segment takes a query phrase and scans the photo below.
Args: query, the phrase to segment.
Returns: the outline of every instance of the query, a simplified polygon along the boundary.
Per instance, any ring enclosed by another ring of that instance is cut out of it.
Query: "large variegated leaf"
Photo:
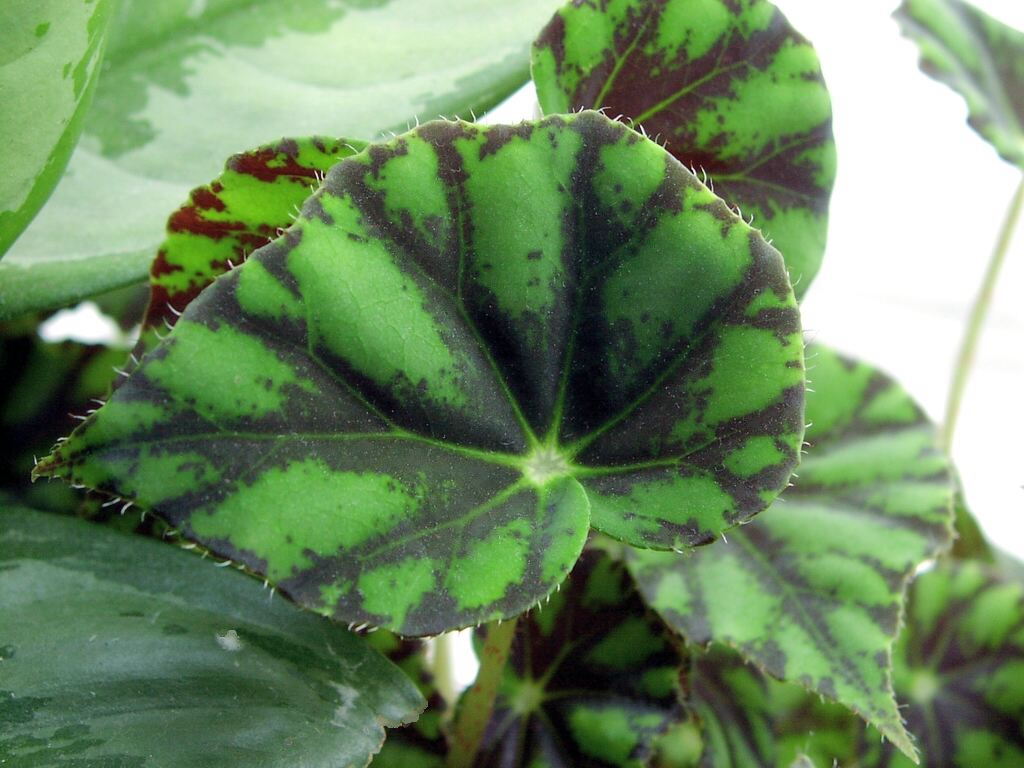
[[[60,306],[115,287],[144,280],[168,216],[195,185],[215,176],[231,153],[285,136],[315,135],[375,137],[387,130],[406,130],[413,120],[456,114],[466,117],[489,108],[528,80],[529,41],[557,6],[555,0],[324,0],[159,0],[121,0],[111,30],[104,71],[79,145],[55,194],[0,266],[0,320],[28,311]]]
[[[44,203],[60,178],[77,141],[97,83],[113,0],[6,0],[0,8],[0,91],[3,107],[0,111],[0,144],[4,151],[4,165],[0,180],[0,259]]]
[[[408,634],[425,634],[518,614],[551,592],[575,563],[591,525],[638,546],[685,548],[709,542],[767,506],[787,481],[802,437],[803,371],[798,316],[781,258],[661,147],[594,112],[509,127],[435,122],[337,164],[286,236],[256,253],[192,302],[167,341],[147,357],[111,401],[39,467],[39,474],[59,475],[154,508],[193,538],[267,576],[303,604],[343,620],[384,625]]]
[[[668,726],[682,716],[679,683],[682,662],[661,621],[647,611],[623,565],[597,549],[586,551],[563,588],[547,603],[520,620],[493,715],[475,765],[481,768],[574,768],[578,766],[636,768],[646,767],[654,741]]]
[[[549,113],[581,108],[606,108],[609,115],[625,115],[659,138],[682,163],[710,174],[716,192],[754,220],[784,256],[798,297],[806,290],[820,265],[826,243],[828,205],[835,173],[835,151],[831,127],[831,106],[814,49],[767,0],[605,0],[567,3],[543,31],[534,46],[533,71],[542,108]]]
[[[898,385],[869,366],[848,361],[820,346],[807,354],[813,391],[807,398],[808,447],[795,483],[762,518],[728,535],[728,543],[688,555],[636,552],[630,565],[647,600],[693,643],[715,642],[731,646],[776,678],[795,681],[856,711],[908,754],[915,754],[892,695],[890,650],[898,630],[906,583],[918,565],[947,547],[950,543],[953,488],[948,463],[934,446],[934,430],[921,411]]]
[[[921,54],[920,65],[925,72],[957,91],[967,102],[970,125],[997,149],[1004,159],[1024,169],[1024,33],[1007,26],[962,0],[904,0],[895,14],[905,34],[918,44]]]
[[[143,323],[143,339],[137,354],[147,350],[154,341],[152,331],[172,326],[190,301],[219,275],[244,262],[250,253],[268,243],[293,222],[302,204],[333,164],[365,148],[365,141],[311,137],[285,140],[232,156],[226,163],[225,171],[212,182],[192,190],[188,201],[172,214],[167,223],[167,236],[150,268],[150,301]]]
[[[271,767],[365,765],[384,739],[383,725],[398,725],[414,718],[424,702],[409,680],[356,636],[269,594],[254,581],[180,550],[142,537],[129,537],[78,520],[13,508],[0,500],[0,761],[13,766],[257,765]]]

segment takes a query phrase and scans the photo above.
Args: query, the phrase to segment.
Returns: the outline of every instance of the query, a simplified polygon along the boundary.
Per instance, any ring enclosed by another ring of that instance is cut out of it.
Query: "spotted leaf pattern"
[[[821,346],[808,350],[809,379],[814,389],[807,398],[808,447],[795,482],[764,517],[728,535],[728,543],[684,558],[670,553],[633,552],[630,565],[644,595],[668,622],[694,643],[716,642],[732,647],[775,678],[796,682],[857,712],[907,754],[916,754],[892,695],[890,650],[898,631],[906,584],[918,566],[950,545],[954,487],[947,459],[935,448],[934,430],[920,409],[896,383],[871,367],[848,360]]]
[[[95,524],[18,507],[0,499],[0,760],[11,766],[143,766],[149,764],[207,766],[246,764],[271,768],[365,766],[384,740],[384,725],[396,726],[414,719],[425,703],[415,687],[402,673],[351,632],[279,599],[268,601],[268,591],[250,579],[182,551],[139,536],[126,536]]]
[[[58,475],[154,509],[191,538],[267,577],[298,602],[343,621],[386,626],[407,635],[425,635],[522,613],[552,591],[576,562],[591,525],[637,546],[683,549],[706,543],[766,507],[789,479],[803,434],[803,346],[795,302],[780,255],[662,148],[621,124],[590,112],[507,127],[436,121],[336,164],[293,228],[195,298],[174,329],[105,406],[37,467],[37,475]]]
[[[599,549],[586,550],[563,588],[547,603],[524,616],[517,626],[510,658],[476,766],[484,768],[571,768],[575,766],[637,768],[647,766],[652,744],[667,727],[681,717],[680,686],[681,658],[660,620],[645,608],[623,564]]]
[[[920,65],[926,73],[957,91],[967,102],[969,124],[994,147],[1005,160],[1024,169],[1024,33],[1007,26],[962,0],[904,0],[894,15],[905,35],[914,40],[920,48]]]
[[[155,339],[150,332],[172,326],[190,301],[218,276],[243,263],[249,254],[276,238],[296,217],[302,205],[332,165],[366,148],[366,141],[311,137],[284,140],[232,156],[226,163],[224,172],[211,183],[194,189],[187,202],[171,215],[167,224],[167,237],[159,249],[150,270],[150,300],[143,323],[143,343],[137,354],[148,349]]]
[[[803,295],[819,268],[826,244],[828,204],[835,176],[835,157],[830,100],[814,50],[771,3],[761,0],[572,0],[559,11],[534,43],[533,74],[543,111],[561,112],[582,108],[605,108],[608,114],[627,116],[655,136],[686,166],[707,172],[717,193],[752,219],[783,254],[798,296]]]

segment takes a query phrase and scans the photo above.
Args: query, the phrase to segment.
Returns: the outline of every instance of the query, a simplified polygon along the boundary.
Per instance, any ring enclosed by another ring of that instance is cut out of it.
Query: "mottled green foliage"
[[[563,112],[580,108],[606,108],[609,116],[621,115],[641,125],[687,166],[709,174],[716,192],[754,222],[782,253],[799,297],[817,273],[825,249],[828,205],[835,174],[835,151],[831,126],[831,107],[815,51],[772,4],[763,0],[606,0],[568,3],[544,29],[534,46],[533,73],[541,105],[546,112]]]
[[[141,537],[128,537],[82,521],[15,508],[0,502],[0,755],[12,766],[140,766],[152,764],[199,766],[252,765],[282,767],[364,765],[384,740],[383,725],[398,725],[414,718],[424,701],[405,676],[349,632],[280,600],[268,601],[269,592],[245,576],[216,568],[212,562]]]
[[[40,209],[61,177],[77,141],[97,83],[113,0],[6,0],[0,8],[0,92],[3,106],[0,110],[0,144],[4,152],[3,172],[0,176],[0,259]],[[0,298],[0,314],[4,307]]]
[[[1003,24],[971,5],[960,0],[904,0],[895,15],[905,34],[919,45],[921,67],[928,74],[957,91],[967,102],[970,125],[992,145],[1004,159],[1024,169],[1024,33]]]
[[[849,361],[820,346],[808,350],[809,379],[814,389],[807,397],[808,447],[793,487],[786,490],[767,515],[729,535],[728,543],[686,557],[637,551],[629,562],[647,600],[694,644],[713,641],[730,646],[776,678],[795,681],[856,711],[907,753],[914,754],[892,695],[889,652],[897,633],[906,583],[918,565],[950,545],[953,487],[947,460],[934,448],[934,429],[900,386],[869,366]]]
[[[553,590],[575,563],[590,525],[635,545],[682,549],[709,542],[767,506],[788,480],[803,433],[803,371],[798,312],[778,254],[658,145],[594,112],[511,126],[478,127],[462,122],[435,122],[336,164],[294,227],[194,300],[168,340],[152,353],[109,403],[38,469],[152,507],[192,538],[268,577],[299,602],[342,620],[386,626],[408,634],[427,634],[521,613]]]
[[[192,190],[188,201],[170,216],[167,225],[168,236],[158,251],[150,270],[150,301],[143,323],[143,339],[137,354],[148,349],[155,341],[152,331],[173,325],[189,302],[217,277],[244,262],[248,255],[272,240],[295,219],[300,207],[333,164],[365,148],[364,141],[313,137],[285,140],[232,156],[226,163],[224,172],[211,183]]]
[[[893,653],[897,696],[907,705],[904,712],[909,730],[917,736],[925,768],[1015,768],[1024,764],[1024,582],[1006,577],[979,562],[946,563],[920,576],[912,587],[906,626]],[[905,757],[886,747],[879,758],[863,762],[866,767],[911,768]]]
[[[425,641],[401,638],[385,630],[380,630],[366,636],[369,644],[385,655],[403,671],[416,685],[421,694],[427,701],[427,708],[414,723],[389,731],[384,745],[373,761],[374,768],[444,768],[447,745],[442,725],[447,705],[438,690],[428,664]]]
[[[111,27],[103,75],[79,145],[54,196],[0,266],[0,320],[27,311],[57,307],[112,288],[144,280],[162,237],[164,221],[196,184],[214,177],[229,154],[289,135],[378,136],[389,130],[406,130],[414,120],[455,114],[468,118],[491,107],[528,80],[528,42],[553,11],[556,0],[304,0],[121,0]]]
[[[586,551],[561,591],[519,621],[508,666],[476,766],[483,768],[560,768],[617,766],[635,768],[646,766],[654,739],[682,715],[679,682],[681,667],[679,653],[659,620],[647,611],[623,565],[598,548]]]

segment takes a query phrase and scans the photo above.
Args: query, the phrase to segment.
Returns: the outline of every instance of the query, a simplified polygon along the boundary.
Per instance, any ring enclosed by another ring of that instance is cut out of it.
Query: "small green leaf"
[[[1024,33],[1005,25],[971,5],[960,0],[904,0],[894,15],[905,35],[917,43],[921,53],[920,65],[926,73],[957,91],[967,102],[969,124],[992,145],[1004,159],[1024,169]]]
[[[331,166],[365,148],[365,141],[312,137],[286,140],[232,156],[225,165],[225,171],[212,182],[192,191],[187,202],[171,215],[167,224],[168,234],[150,269],[150,301],[143,323],[143,345],[137,354],[148,349],[155,341],[151,332],[172,326],[190,301],[219,275],[244,262],[250,253],[268,243],[293,222],[301,205],[317,186]]]
[[[828,204],[835,176],[835,148],[832,134],[830,101],[813,48],[771,3],[761,0],[606,0],[600,3],[568,2],[543,31],[534,46],[533,71],[541,106],[547,112],[564,112],[581,108],[605,108],[608,115],[622,115],[641,125],[687,166],[709,174],[716,192],[754,222],[783,254],[798,297],[808,288],[820,265],[826,244]]]
[[[143,537],[130,537],[66,517],[36,513],[0,502],[0,670],[0,753],[13,765],[141,765],[157,758],[162,765],[215,766],[246,764],[270,767],[365,765],[384,739],[382,724],[395,726],[412,720],[424,702],[408,678],[367,647],[364,640],[278,599],[243,575],[216,568],[213,563]]]
[[[218,174],[222,160],[243,147],[254,147],[286,135],[378,136],[390,130],[406,130],[414,120],[456,114],[467,118],[490,108],[528,80],[529,40],[553,10],[554,0],[343,0],[209,0],[205,2],[124,0],[112,25],[103,75],[79,146],[50,202],[0,266],[0,320],[33,310],[58,307],[103,291],[144,280],[162,234],[168,211],[175,209],[195,185]]]
[[[647,611],[624,567],[601,550],[587,550],[563,587],[550,601],[520,619],[496,705],[476,764],[480,768],[572,768],[576,766],[636,768],[646,767],[653,742],[672,723],[682,717],[679,683],[681,663],[678,652],[659,620]]]
[[[113,0],[6,0],[0,10],[0,92],[4,106],[0,112],[0,144],[4,149],[4,165],[0,180],[0,259],[33,218],[59,181],[79,137],[97,83]]]
[[[795,481],[768,513],[753,523],[729,534],[728,543],[683,558],[672,554],[636,552],[629,562],[644,595],[668,622],[695,644],[715,641],[732,647],[777,679],[795,681],[854,710],[910,755],[915,753],[893,698],[890,674],[890,650],[898,630],[906,583],[918,565],[950,546],[953,487],[948,462],[934,446],[934,430],[922,412],[897,384],[869,366],[851,362],[822,347],[808,350],[809,377],[814,390],[807,397],[808,448]]]
[[[508,127],[437,121],[339,163],[285,236],[257,252],[192,302],[167,341],[151,353],[105,407],[39,467],[39,474],[59,475],[150,507],[212,549],[265,575],[303,604],[345,621],[383,625],[410,636],[521,614],[553,590],[576,562],[590,525],[635,545],[679,549],[706,543],[765,508],[787,482],[802,438],[803,366],[798,312],[779,255],[664,150],[621,125],[592,112]]]

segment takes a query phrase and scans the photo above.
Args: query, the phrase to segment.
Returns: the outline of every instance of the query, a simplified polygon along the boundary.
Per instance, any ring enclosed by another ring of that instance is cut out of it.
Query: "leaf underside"
[[[152,507],[191,538],[271,579],[298,602],[342,620],[386,626],[404,634],[423,635],[521,613],[553,590],[578,558],[590,525],[637,546],[682,549],[705,543],[766,507],[788,480],[802,439],[803,367],[798,313],[779,254],[656,144],[594,112],[509,127],[434,122],[337,164],[285,236],[257,252],[193,301],[173,331],[103,408],[37,469]]]
[[[0,754],[10,765],[150,765],[155,754],[162,765],[220,766],[244,763],[269,767],[365,765],[384,739],[384,724],[396,726],[414,718],[424,702],[410,681],[357,637],[280,599],[268,603],[268,592],[249,579],[174,548],[142,537],[128,537],[82,521],[24,510],[0,501],[0,668]]]
[[[923,71],[957,91],[967,102],[969,124],[992,145],[1004,159],[1024,169],[1024,33],[1005,25],[969,4],[958,0],[904,0],[894,15],[906,36],[915,41],[920,49],[920,64]]]
[[[813,48],[771,3],[761,0],[609,0],[599,3],[569,2],[555,16],[534,44],[533,73],[543,111],[564,112],[581,108],[601,108],[636,121],[687,166],[709,174],[716,192],[728,203],[743,210],[783,254],[798,297],[804,293],[820,267],[826,241],[828,204],[835,176],[835,156],[830,101]]]
[[[629,563],[644,595],[666,620],[694,643],[716,642],[735,648],[745,658],[778,679],[794,681],[855,711],[908,754],[915,754],[892,694],[890,650],[898,631],[906,584],[918,565],[948,547],[951,537],[952,481],[947,460],[934,448],[934,430],[918,407],[897,384],[869,366],[848,361],[824,347],[808,347],[809,380],[815,389],[807,397],[808,447],[794,483],[765,516],[729,534],[727,543],[683,558],[670,553],[634,552]]]
[[[623,565],[598,549],[586,550],[562,589],[519,621],[510,657],[476,766],[484,768],[572,768],[577,766],[639,768],[647,765],[653,741],[683,714],[679,701],[680,656],[659,619],[647,611]]]

